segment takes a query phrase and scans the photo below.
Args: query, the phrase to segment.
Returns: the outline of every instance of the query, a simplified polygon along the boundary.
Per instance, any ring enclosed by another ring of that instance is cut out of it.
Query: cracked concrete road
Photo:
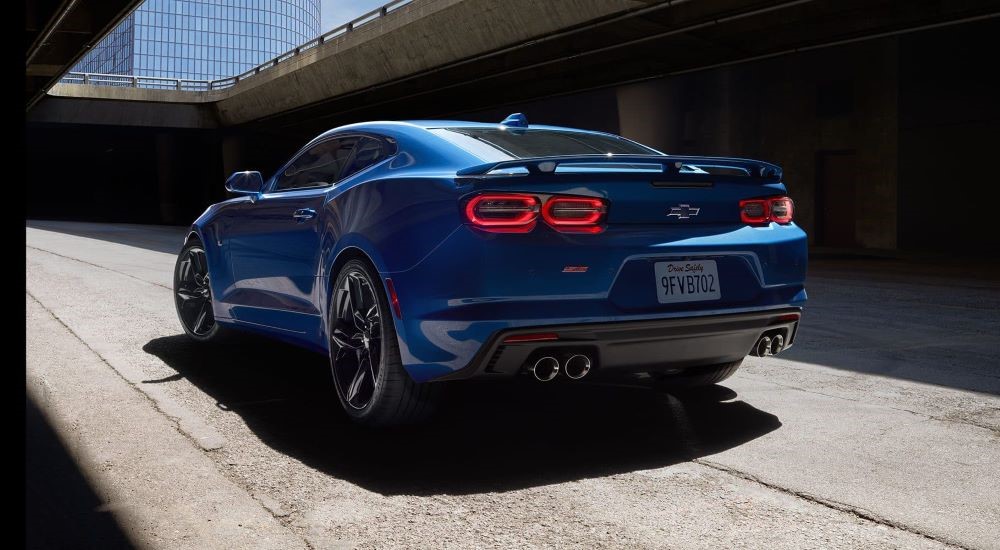
[[[373,433],[350,425],[337,407],[324,358],[280,344],[245,337],[227,346],[201,347],[180,336],[169,289],[172,264],[184,230],[164,227],[33,222],[27,223],[27,394],[59,435],[68,452],[127,537],[138,545],[157,547],[388,547],[505,547],[1000,548],[1000,283],[989,277],[935,273],[892,262],[816,262],[809,275],[810,302],[797,345],[779,358],[749,358],[734,378],[701,395],[676,396],[637,386],[536,384],[455,385],[439,419],[425,427]]]

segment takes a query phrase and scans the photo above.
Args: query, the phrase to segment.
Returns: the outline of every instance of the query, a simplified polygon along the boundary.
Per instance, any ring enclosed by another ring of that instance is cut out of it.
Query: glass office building
[[[207,80],[226,78],[242,73],[317,36],[320,31],[320,0],[146,0],[72,69],[79,72]]]

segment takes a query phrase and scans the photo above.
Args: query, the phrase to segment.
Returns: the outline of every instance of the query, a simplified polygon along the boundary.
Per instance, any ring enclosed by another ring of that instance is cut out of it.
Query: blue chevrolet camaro
[[[187,335],[199,341],[213,341],[233,329],[249,330],[329,354],[336,393],[346,412],[357,421],[384,425],[416,420],[429,413],[444,380],[530,376],[545,381],[637,372],[675,386],[711,385],[733,374],[747,354],[773,355],[792,345],[806,296],[804,286],[807,258],[806,235],[794,222],[780,167],[751,159],[671,156],[613,134],[530,124],[518,113],[497,124],[450,121],[376,122],[337,127],[312,140],[266,181],[259,172],[237,172],[225,184],[235,197],[209,207],[194,223],[176,264],[174,281],[177,312]]]

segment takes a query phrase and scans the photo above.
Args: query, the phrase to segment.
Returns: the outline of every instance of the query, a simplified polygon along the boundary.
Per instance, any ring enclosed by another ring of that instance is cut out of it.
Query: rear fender
[[[330,301],[330,288],[337,276],[333,269],[338,266],[346,255],[359,254],[368,260],[375,268],[381,278],[386,271],[384,259],[375,246],[364,236],[356,233],[343,235],[322,262],[321,272],[317,275],[322,278],[322,284],[318,285],[322,294],[319,298],[321,304],[325,304],[324,319],[328,316]],[[382,284],[384,289],[384,280]]]
[[[328,321],[332,304],[332,287],[338,274],[334,272],[347,256],[360,255],[369,261],[376,269],[380,284],[385,295],[389,297],[389,292],[385,282],[387,272],[385,260],[374,245],[362,235],[353,233],[343,236],[338,240],[337,245],[325,259],[323,265],[322,282],[316,286],[320,294],[318,303],[323,304],[323,313],[321,321],[322,330],[324,334],[329,334]],[[399,345],[405,347],[405,329],[401,323],[396,322],[395,327]],[[393,312],[383,312],[383,315],[393,315]]]

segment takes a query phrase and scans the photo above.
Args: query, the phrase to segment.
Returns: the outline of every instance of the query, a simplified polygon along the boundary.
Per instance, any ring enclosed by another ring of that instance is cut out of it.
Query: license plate
[[[715,300],[720,298],[720,283],[718,275],[716,262],[711,260],[698,261],[656,262],[654,266],[656,281],[657,298],[660,303],[673,303],[695,301]]]

